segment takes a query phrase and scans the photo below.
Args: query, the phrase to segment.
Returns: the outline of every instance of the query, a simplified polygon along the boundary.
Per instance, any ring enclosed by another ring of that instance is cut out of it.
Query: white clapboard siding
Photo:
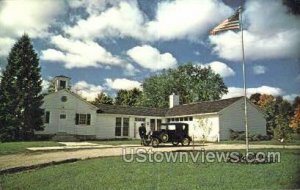
[[[128,115],[112,114],[98,114],[97,117],[96,121],[97,121],[95,132],[96,136],[96,138],[101,139],[120,138],[134,138],[134,136],[135,118],[145,118],[146,130],[149,131],[150,129],[150,119],[162,119],[162,122],[166,121],[163,118],[159,117],[139,116]],[[129,118],[129,135],[127,136],[122,136],[124,135],[119,136],[115,136],[115,131],[116,119],[117,117],[124,118]],[[138,127],[137,125],[135,130],[138,130],[139,125]],[[140,136],[136,136],[137,139]]]
[[[220,139],[223,140],[228,140],[230,135],[229,130],[230,129],[234,130],[235,131],[245,131],[244,118],[244,101],[245,100],[241,99],[231,105],[220,111]],[[247,100],[248,122],[248,127],[249,133],[256,134],[260,134],[265,135],[266,133],[266,120],[265,120],[263,112],[261,111],[251,103]]]
[[[196,116],[194,120],[195,120],[194,125],[194,127],[197,130],[193,131],[193,135],[196,137],[195,140],[204,140],[214,142],[219,141],[219,117],[217,114],[213,114],[211,115],[202,115]]]
[[[189,135],[194,141],[205,140],[214,142],[219,140],[219,118],[217,114],[206,114],[198,115],[200,114],[196,115],[190,115],[186,117],[193,117],[193,121],[175,121],[177,124],[177,122],[186,123],[189,125]],[[203,128],[210,128],[210,130],[206,130]],[[203,135],[204,135],[204,139],[203,139]]]
[[[94,106],[79,98],[75,95],[65,90],[63,90],[47,95],[44,99],[44,103],[42,106],[43,109],[50,112],[50,120],[49,124],[45,124],[44,123],[45,127],[44,131],[39,131],[35,133],[39,134],[55,134],[59,132],[62,132],[70,134],[79,135],[95,135],[96,118],[96,114],[97,108]],[[75,125],[75,121],[76,113],[87,114],[91,114],[91,125]],[[65,102],[61,101],[61,96],[67,96],[67,101]],[[66,119],[60,119],[60,114],[66,114]]]

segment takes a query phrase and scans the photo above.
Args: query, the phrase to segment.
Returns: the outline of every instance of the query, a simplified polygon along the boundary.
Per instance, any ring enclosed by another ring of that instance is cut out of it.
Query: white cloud
[[[123,66],[123,61],[116,56],[114,56],[104,48],[97,43],[92,41],[86,41],[76,40],[65,38],[60,35],[51,38],[51,43],[55,45],[59,50],[49,49],[42,51],[41,59],[49,61],[59,61],[64,63],[66,68],[70,68],[69,69],[77,67],[79,68],[88,67],[100,67],[103,65],[119,66]]]
[[[29,34],[32,37],[42,37],[48,34],[48,29],[50,25],[55,21],[56,16],[64,13],[65,4],[64,1],[60,1],[44,0],[43,1],[37,0],[7,0],[0,2],[0,36],[7,37],[17,37],[23,34],[24,32]]]
[[[42,79],[42,92],[47,92],[50,84],[49,80]]]
[[[263,74],[265,74],[267,70],[268,69],[264,66],[260,65],[255,65],[254,67],[253,65],[253,70],[254,74],[258,75]]]
[[[135,73],[139,73],[141,71],[139,70],[133,66],[134,65],[127,63],[129,64],[125,64],[123,73],[125,74],[123,75],[130,76],[134,76],[137,74]]]
[[[114,79],[107,78],[106,81],[105,86],[106,86],[111,89],[118,90],[124,89],[126,90],[130,90],[134,88],[142,89],[141,88],[141,83],[137,81],[125,79],[126,78],[119,78],[112,80]]]
[[[9,55],[8,54],[12,47],[15,42],[15,40],[11,38],[7,37],[3,37],[2,39],[0,36],[0,57],[3,56]]]
[[[159,40],[185,39],[196,40],[202,35],[207,33],[210,28],[216,23],[220,21],[231,14],[233,10],[220,1],[212,0],[177,0],[173,1],[164,1],[159,3],[157,9],[156,15],[154,20],[147,23],[147,30],[151,36],[152,34],[154,39]]]
[[[85,81],[79,81],[72,86],[72,91],[73,91],[89,101],[93,101],[102,90],[103,92],[103,87],[99,85],[90,84]]]
[[[106,9],[108,5],[116,5],[122,0],[69,0],[71,1],[67,1],[68,5],[72,8],[83,8],[81,7],[85,8],[86,12],[90,15],[96,14]]]
[[[141,67],[149,69],[152,71],[156,71],[175,67],[177,65],[177,61],[173,56],[172,54],[168,53],[160,53],[159,50],[151,46],[147,45],[142,45],[144,46],[137,46],[127,51],[127,55],[131,57],[134,61],[140,65]]]
[[[199,36],[204,34],[215,24],[220,21],[225,17],[230,15],[233,11],[232,9],[221,2],[216,0],[186,0],[184,1],[180,0],[159,2],[153,20],[151,20],[140,10],[136,0],[126,1],[109,1],[110,6],[107,6],[108,0],[105,0],[100,3],[93,3],[98,1],[94,0],[91,2],[86,1],[80,2],[74,1],[71,6],[76,7],[85,5],[87,12],[90,14],[88,18],[79,20],[75,26],[68,26],[64,28],[65,32],[73,37],[89,39],[111,37],[131,37],[139,40],[148,41],[182,39],[198,40]],[[92,9],[89,7],[95,7]]]
[[[292,103],[297,96],[300,96],[300,94],[289,94],[282,97],[284,98],[284,99]]]
[[[96,38],[115,37],[134,37],[139,39],[143,38],[145,33],[143,30],[142,26],[144,22],[144,18],[143,14],[139,9],[136,1],[120,1],[118,4],[105,10],[100,12],[99,14],[94,12],[86,19],[82,19],[78,21],[76,25],[71,27],[69,26],[64,28],[65,32],[73,37],[77,38],[92,39]]]
[[[247,95],[249,98],[252,94],[257,93],[266,94],[270,94],[274,96],[284,95],[284,91],[280,88],[268,86],[259,86],[261,87],[251,88],[247,88]],[[244,94],[244,90],[243,88],[235,87],[228,87],[228,93],[221,98],[224,99],[234,97],[243,96]]]
[[[220,75],[220,76],[225,78],[226,77],[234,76],[235,74],[234,70],[231,68],[226,64],[218,61],[215,61],[210,63],[204,64],[199,64],[201,65],[205,67],[206,67],[210,66],[212,70],[216,73]]]
[[[281,1],[275,1],[265,0],[263,1],[253,0],[248,2],[247,0],[245,14],[245,22],[248,26],[244,32],[244,37],[245,55],[247,60],[290,58],[297,57],[299,56],[300,42],[300,21],[299,23],[300,16],[296,16],[288,13],[287,7],[283,6]],[[242,56],[241,49],[241,36],[240,32],[235,32],[230,31],[214,36],[210,36],[210,41],[214,46],[214,52],[218,54],[221,57],[229,60],[240,61]],[[268,10],[264,8],[268,6]]]

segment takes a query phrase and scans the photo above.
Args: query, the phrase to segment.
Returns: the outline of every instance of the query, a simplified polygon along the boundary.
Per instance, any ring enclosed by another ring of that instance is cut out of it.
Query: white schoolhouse
[[[49,94],[44,97],[44,102],[42,106],[45,112],[44,120],[45,126],[44,130],[36,132],[36,134],[43,135],[50,135],[65,134],[77,137],[84,137],[88,139],[137,138],[139,138],[138,129],[141,123],[145,123],[147,130],[159,130],[161,123],[183,122],[189,124],[189,134],[196,140],[203,138],[203,134],[210,141],[217,141],[229,139],[230,129],[237,131],[244,131],[244,101],[243,97],[239,97],[214,101],[207,101],[182,105],[179,104],[179,96],[175,95],[170,95],[169,108],[128,107],[113,105],[103,105],[96,107],[68,89],[70,78],[63,76],[58,76],[54,78],[55,84],[55,92]],[[264,113],[248,100],[247,104],[248,108],[248,124],[250,133],[266,135],[266,122]]]

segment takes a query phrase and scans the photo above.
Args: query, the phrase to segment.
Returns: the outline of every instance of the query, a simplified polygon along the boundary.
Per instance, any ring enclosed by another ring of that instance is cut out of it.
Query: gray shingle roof
[[[160,117],[169,116],[173,116],[190,115],[194,114],[211,113],[218,112],[227,107],[238,100],[242,98],[243,97],[234,97],[236,98],[225,99],[214,101],[207,101],[194,103],[190,104],[180,105],[174,107],[170,109],[158,108],[136,107],[130,107],[114,105],[108,105],[102,104],[104,105],[99,106],[99,111],[98,109],[97,113],[118,114],[130,115],[145,116],[162,116]]]
[[[97,113],[117,114],[131,115],[144,116],[161,116],[161,117],[165,116],[167,109],[161,108],[156,108],[138,107],[119,106],[117,105],[108,105],[104,104],[99,106],[99,111],[98,109]]]
[[[165,116],[171,116],[190,115],[194,114],[213,113],[218,112],[232,104],[238,100],[242,98],[243,97],[234,97],[236,98],[225,99],[213,101],[206,101],[189,104],[175,106],[167,111]]]

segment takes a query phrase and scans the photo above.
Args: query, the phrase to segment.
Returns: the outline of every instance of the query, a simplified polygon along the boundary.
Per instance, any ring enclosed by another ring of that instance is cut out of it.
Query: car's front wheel
[[[157,138],[153,138],[152,141],[152,146],[154,147],[158,147],[159,145],[159,140]]]
[[[160,136],[161,141],[165,143],[168,142],[169,138],[168,134],[164,133],[163,132]]]
[[[184,138],[182,141],[182,146],[189,146],[190,144],[190,139],[188,138]]]

